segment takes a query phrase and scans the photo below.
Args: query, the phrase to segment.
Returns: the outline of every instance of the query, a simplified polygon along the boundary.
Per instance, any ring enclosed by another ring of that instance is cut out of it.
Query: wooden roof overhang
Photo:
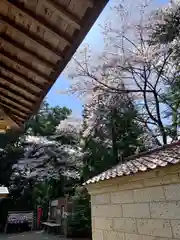
[[[51,87],[54,83],[69,61],[99,15],[109,0],[0,0],[0,130],[3,131],[9,128],[21,128],[28,119],[37,112],[42,101]]]

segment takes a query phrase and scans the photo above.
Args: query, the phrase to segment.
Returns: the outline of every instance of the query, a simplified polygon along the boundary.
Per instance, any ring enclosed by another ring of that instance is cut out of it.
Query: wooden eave
[[[21,128],[27,120],[37,112],[43,99],[65,67],[88,32],[108,1],[109,0],[0,0],[0,78],[0,112],[1,116],[0,123],[0,129],[17,128]]]

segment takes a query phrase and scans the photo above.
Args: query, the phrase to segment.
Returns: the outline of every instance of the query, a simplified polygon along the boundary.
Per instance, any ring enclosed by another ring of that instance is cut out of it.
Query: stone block
[[[178,239],[180,239],[180,221],[178,220],[171,220],[172,232],[173,230],[173,236]]]
[[[112,218],[97,217],[94,219],[94,223],[95,229],[107,230],[111,230],[112,228]]]
[[[122,204],[123,216],[124,217],[143,218],[150,218],[150,214],[149,205],[148,203],[135,203],[133,204]]]
[[[132,203],[134,202],[133,197],[133,191],[131,190],[127,190],[129,191],[120,191],[111,193],[111,203],[115,204],[124,203]]]
[[[137,233],[137,228],[136,219],[128,218],[113,218],[113,229],[117,231],[129,233]]]
[[[119,191],[124,190],[131,190],[135,189],[144,188],[144,181],[142,180],[137,180],[139,181],[129,182],[125,183],[121,185],[121,183],[118,187],[118,189]]]
[[[92,216],[103,217],[122,217],[122,206],[119,204],[112,205],[108,204],[110,205],[100,205],[92,206]]]
[[[125,236],[126,240],[176,240],[178,239],[170,238],[159,237],[144,235],[134,234],[130,234],[126,233]]]
[[[92,239],[95,240],[104,240],[103,235],[103,230],[94,230],[96,231],[92,231]]]
[[[179,183],[180,181],[178,174],[179,173],[175,173],[175,174],[163,176],[158,177],[150,179],[144,179],[144,186],[146,187],[157,186],[169,184],[175,183]]]
[[[126,240],[155,240],[155,237],[151,236],[146,236],[148,235],[144,236],[146,235],[133,234],[125,233]]]
[[[102,236],[104,236],[103,240],[125,240],[125,234],[120,232],[114,231],[104,231],[104,235]]]
[[[110,193],[102,193],[104,194],[91,195],[91,201],[92,205],[108,204],[110,203]]]
[[[166,185],[164,186],[164,190],[165,196],[167,200],[180,200],[180,184],[169,184],[171,185]]]
[[[137,222],[137,226],[139,234],[143,235],[147,235],[157,237],[161,237],[172,238],[172,234],[171,225],[169,220],[157,219],[138,219]]]
[[[180,219],[180,201],[173,201],[171,202],[156,202],[150,203],[150,207],[151,217],[153,218],[170,219]]]
[[[134,201],[137,202],[146,202],[157,201],[161,201],[165,200],[164,190],[162,186],[159,186],[155,187],[150,187],[142,189],[135,189],[133,193],[134,193]]]

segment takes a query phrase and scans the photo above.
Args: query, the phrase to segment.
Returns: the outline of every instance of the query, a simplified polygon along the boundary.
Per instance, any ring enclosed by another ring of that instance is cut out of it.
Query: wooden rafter
[[[45,41],[40,37],[34,33],[29,31],[25,28],[18,24],[14,24],[14,22],[8,18],[0,15],[0,22],[3,23],[8,26],[8,28],[12,29],[20,33],[21,34],[25,35],[29,40],[33,41],[37,44],[42,46],[57,56],[61,59],[63,58],[63,57],[62,53],[59,53],[56,49],[52,47],[52,45]]]
[[[4,121],[6,121],[7,126],[8,124],[11,125],[11,129],[12,127],[12,126],[16,128],[20,126],[10,112],[11,111],[8,111],[5,107],[1,106],[0,107],[0,113],[1,115],[3,110],[4,116]]]
[[[22,125],[23,120],[24,122],[24,117],[20,117],[12,108],[11,110],[11,107],[8,108],[4,105],[0,103],[0,108],[2,108],[8,116],[12,116],[12,117],[17,123],[20,122],[19,126],[20,125]]]
[[[48,76],[37,69],[36,70],[33,66],[32,68],[32,65],[23,61],[19,59],[15,56],[11,55],[9,52],[4,49],[0,49],[0,54],[4,56],[4,57],[9,59],[11,61],[17,64],[18,64],[23,67],[27,69],[27,71],[31,71],[34,74],[40,77],[41,77],[48,82],[49,81],[49,77]]]
[[[12,93],[18,95],[18,97],[20,97],[27,101],[31,103],[35,103],[35,100],[32,99],[32,96],[31,98],[26,96],[22,93],[22,91],[20,92],[16,85],[10,81],[11,79],[7,77],[4,77],[0,75],[0,87],[3,88],[7,89],[9,93]],[[13,89],[10,87],[13,86]],[[31,95],[30,93],[27,94]],[[21,90],[23,90],[22,87]]]
[[[20,83],[22,82],[17,81],[13,78],[11,78],[7,76],[1,71],[1,66],[0,68],[0,77],[4,79],[8,82],[15,86],[16,86],[21,89],[26,91],[30,94],[35,97],[38,97],[38,93],[37,92],[33,90],[29,87],[27,85]]]
[[[13,121],[14,122],[19,126],[23,125],[17,120],[18,119],[13,116],[15,115],[13,115],[9,113],[10,114],[7,114]]]
[[[17,49],[19,50],[17,51],[22,51],[28,54],[36,61],[36,60],[40,62],[49,68],[53,68],[54,66],[55,65],[51,63],[53,62],[51,62],[36,54],[36,53],[25,47],[23,45],[12,39],[8,36],[4,34],[1,34],[0,37],[1,40],[2,38],[5,43],[6,41],[6,44],[9,44]]]
[[[8,108],[4,105],[1,105],[1,102],[0,104],[0,108],[3,109],[6,114],[12,116],[14,120],[15,119],[19,119],[17,121],[23,122],[24,121],[24,117],[20,117],[17,113],[12,110],[14,109]]]
[[[44,28],[48,31],[67,42],[69,45],[73,43],[73,42],[70,36],[69,36],[64,32],[57,28],[52,24],[44,18],[35,14],[35,13],[25,8],[23,3],[17,0],[13,0],[12,2],[11,0],[11,5],[13,5],[15,9],[23,14],[24,14],[34,22],[35,22]]]
[[[6,65],[2,62],[1,61],[0,68],[4,68],[3,69],[10,72],[18,77],[19,77],[24,80],[24,82],[28,84],[29,83],[30,83],[37,88],[40,88],[38,89],[43,90],[43,86],[34,80],[30,78],[22,73],[13,68]]]
[[[5,109],[1,107],[0,110],[0,114],[2,118],[3,116],[3,121],[1,121],[5,123],[4,124],[2,123],[4,126],[4,127],[8,128],[6,127],[10,127],[14,129],[18,129],[20,127],[16,122],[11,115],[10,113],[9,115],[8,111],[7,113]]]
[[[1,94],[0,99],[2,96],[5,101],[8,100],[10,100],[12,103],[13,105],[14,103],[25,109],[27,109],[28,108],[31,112],[32,110],[32,105],[31,103],[26,101],[20,97],[18,95],[18,99],[17,100],[16,94],[14,94],[8,90],[8,95],[7,93],[2,91],[4,89],[0,87]]]
[[[62,6],[59,4],[58,4],[53,0],[46,0],[48,3],[49,4],[55,9],[58,10],[61,15],[61,17],[69,23],[75,25],[76,28],[80,29],[81,25],[80,24],[80,19],[79,19],[74,15],[67,10]]]
[[[11,102],[7,102],[2,99],[1,98],[0,96],[0,105],[1,105],[7,108],[8,110],[9,108],[12,113],[22,117],[24,119],[26,118],[27,114],[26,112],[25,112],[21,109],[15,105],[10,103]]]
[[[80,0],[67,1],[67,3],[62,3],[58,0],[43,0],[33,1],[33,5],[31,5],[31,0],[0,0],[0,108],[2,108],[8,117],[12,120],[11,124],[16,123],[22,127],[27,120],[37,112],[43,99],[70,60],[84,38],[106,4],[109,0],[84,0],[82,5]],[[6,126],[6,122],[0,122],[0,128]]]
[[[24,119],[13,113],[12,115],[11,113],[11,115],[16,122],[22,122]]]

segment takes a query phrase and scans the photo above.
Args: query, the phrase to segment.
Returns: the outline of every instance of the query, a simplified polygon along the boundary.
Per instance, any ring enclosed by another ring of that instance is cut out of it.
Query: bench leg
[[[45,224],[43,228],[43,229],[45,233],[47,229]]]

